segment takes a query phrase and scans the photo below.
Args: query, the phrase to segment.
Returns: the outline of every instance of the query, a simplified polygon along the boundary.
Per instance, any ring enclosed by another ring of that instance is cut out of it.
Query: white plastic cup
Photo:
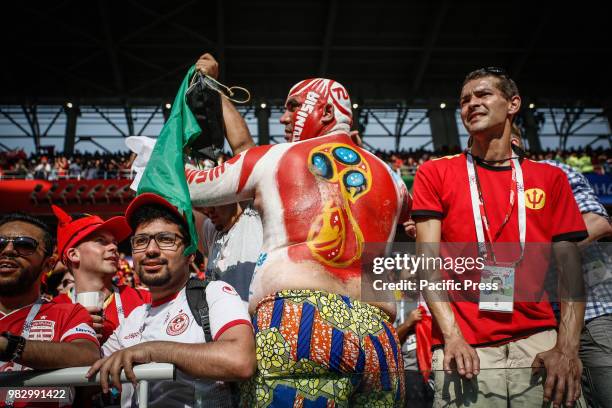
[[[84,292],[77,294],[77,303],[78,303],[85,307],[90,307],[103,308],[104,296],[103,292]]]

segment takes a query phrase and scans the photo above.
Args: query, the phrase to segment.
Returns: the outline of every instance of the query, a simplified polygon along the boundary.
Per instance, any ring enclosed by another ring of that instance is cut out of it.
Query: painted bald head
[[[349,132],[352,122],[352,114],[350,98],[344,86],[333,80],[321,78],[314,78],[301,81],[293,86],[289,92],[286,103],[286,110],[280,120],[285,126],[285,140],[293,142],[309,139],[333,132],[340,131]]]

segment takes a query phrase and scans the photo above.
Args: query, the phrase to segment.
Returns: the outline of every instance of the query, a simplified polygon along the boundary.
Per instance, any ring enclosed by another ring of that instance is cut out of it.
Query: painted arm
[[[203,207],[223,205],[255,198],[255,190],[258,179],[257,170],[261,166],[275,166],[274,162],[270,160],[266,161],[266,155],[273,146],[257,146],[235,156],[221,165],[209,170],[186,169],[186,178],[193,205],[197,207]]]

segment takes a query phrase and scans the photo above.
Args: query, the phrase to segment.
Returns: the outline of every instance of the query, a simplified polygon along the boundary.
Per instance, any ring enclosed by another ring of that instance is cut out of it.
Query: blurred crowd
[[[134,157],[130,152],[104,153],[76,153],[70,156],[59,154],[52,155],[46,154],[32,154],[28,156],[22,149],[5,152],[0,152],[0,178],[35,179],[55,180],[62,179],[105,179],[132,178],[131,165]],[[588,147],[584,149],[554,150],[548,150],[538,153],[528,153],[528,157],[536,161],[547,160],[553,160],[567,164],[582,173],[594,172],[600,174],[612,174],[612,149],[605,149],[601,148],[593,149]],[[392,169],[399,173],[406,179],[413,177],[418,167],[426,161],[451,154],[461,153],[461,149],[446,149],[434,151],[421,149],[410,149],[397,151],[375,150],[375,154],[389,164]],[[223,152],[217,160],[217,165],[222,163],[229,155]],[[211,161],[204,167],[211,167],[216,164]]]
[[[551,150],[550,149],[539,153],[533,153],[527,152],[527,157],[535,161],[552,160],[569,165],[582,173],[589,173],[594,172],[600,174],[608,174],[612,173],[612,149],[604,149],[602,148],[592,149],[588,147],[585,149]],[[421,149],[410,149],[397,152],[377,150],[375,154],[389,164],[393,169],[402,171],[402,175],[406,172],[412,175],[416,174],[416,169],[422,164],[427,161],[448,155],[460,153],[460,149],[448,149],[436,151],[429,151]]]
[[[82,153],[78,152],[69,156],[62,154],[33,154],[29,156],[21,149],[0,153],[0,177],[5,178],[32,179],[54,180],[65,179],[104,179],[131,178],[130,170],[133,159],[131,152],[101,153]]]

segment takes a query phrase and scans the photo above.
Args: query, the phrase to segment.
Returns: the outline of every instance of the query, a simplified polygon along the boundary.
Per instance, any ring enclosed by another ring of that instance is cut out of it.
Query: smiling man
[[[102,345],[125,317],[135,308],[150,301],[149,292],[137,290],[127,285],[113,286],[112,279],[117,272],[119,259],[117,243],[130,236],[131,230],[124,217],[114,217],[106,221],[97,216],[81,214],[70,216],[57,206],[52,206],[53,210],[59,221],[57,233],[58,251],[64,264],[74,277],[76,295],[62,294],[56,297],[56,302],[82,303],[92,315],[94,326]]]
[[[178,370],[176,380],[154,382],[150,384],[149,401],[150,406],[171,407],[213,406],[219,407],[232,406],[232,397],[228,381],[249,379],[255,369],[254,337],[247,309],[232,286],[222,281],[209,282],[202,290],[208,306],[209,329],[204,328],[195,317],[188,299],[189,267],[195,255],[184,255],[185,248],[189,246],[190,239],[186,222],[175,207],[158,195],[147,193],[138,196],[127,209],[126,218],[135,231],[131,240],[134,268],[143,283],[150,287],[153,303],[138,307],[128,316],[103,346],[104,359],[98,361],[89,371],[89,376],[100,370],[103,390],[108,391],[110,381],[120,389],[119,376],[123,368],[130,380],[134,380],[132,365],[139,363],[157,362],[174,364]],[[122,407],[136,406],[138,399],[131,385],[123,386]],[[201,317],[202,308],[196,313]]]
[[[487,68],[471,72],[466,76],[460,93],[461,119],[473,142],[466,153],[427,162],[420,167],[415,176],[413,217],[417,224],[417,243],[429,251],[428,256],[436,256],[439,243],[478,243],[478,255],[486,260],[484,268],[493,273],[503,272],[504,282],[515,282],[523,291],[505,287],[518,298],[501,306],[483,301],[476,290],[469,301],[450,293],[450,301],[427,300],[435,322],[433,329],[435,388],[435,406],[540,406],[544,400],[554,400],[556,406],[564,401],[570,406],[579,399],[582,366],[577,354],[585,303],[566,299],[561,300],[562,322],[558,327],[547,297],[525,300],[525,288],[531,285],[543,290],[548,258],[540,269],[530,267],[536,257],[532,246],[525,249],[526,243],[540,243],[536,248],[565,247],[565,254],[577,254],[577,247],[565,241],[579,241],[587,237],[587,232],[566,177],[560,169],[521,158],[511,149],[511,126],[522,104],[518,89],[512,79],[500,68]],[[502,245],[486,245],[509,242],[519,255],[501,251]],[[546,380],[533,376],[530,367],[546,369]],[[454,368],[467,381],[459,381],[450,374]]]
[[[84,308],[78,305],[46,302],[40,297],[41,275],[51,269],[55,261],[52,255],[54,246],[52,237],[46,225],[37,219],[24,214],[10,214],[0,218],[0,371],[20,371],[24,369],[51,369],[92,364],[99,355],[98,343],[91,325],[91,319]]]

